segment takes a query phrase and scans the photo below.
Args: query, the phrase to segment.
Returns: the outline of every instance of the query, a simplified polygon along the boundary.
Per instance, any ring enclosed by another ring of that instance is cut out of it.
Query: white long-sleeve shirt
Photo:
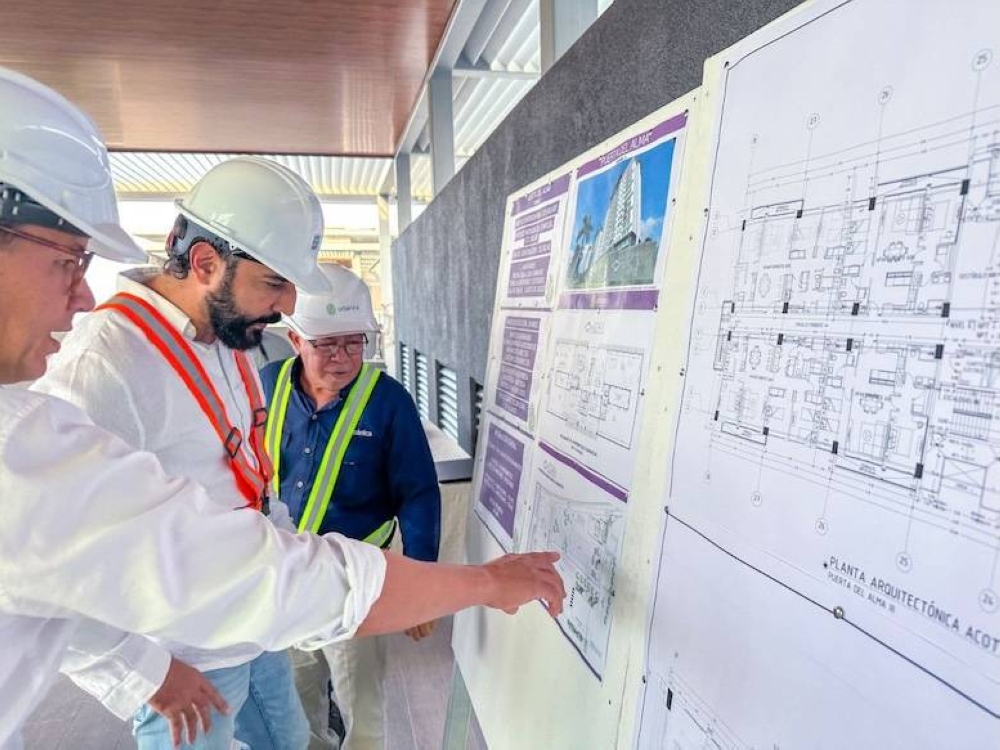
[[[384,558],[379,549],[335,535],[318,537],[277,530],[260,513],[232,510],[214,500],[197,483],[168,477],[153,454],[133,451],[125,442],[98,428],[78,409],[53,397],[0,386],[0,501],[4,515],[0,528],[0,749],[19,749],[18,729],[45,693],[81,617],[102,621],[116,628],[215,649],[241,642],[258,649],[277,650],[299,642],[310,647],[352,636],[381,592],[385,571]]]
[[[97,424],[124,439],[133,448],[154,452],[168,474],[196,480],[219,506],[233,511],[246,503],[238,491],[220,439],[183,381],[138,328],[119,313],[99,310],[82,318],[62,343],[62,352],[50,360],[48,372],[33,388],[67,400],[83,409]],[[262,652],[254,643],[213,650],[201,649],[180,641],[152,643],[146,637],[111,631],[97,623],[81,626],[63,668],[79,685],[98,698],[117,715],[126,719],[148,700],[162,682],[171,654],[204,672],[247,663]],[[211,379],[233,423],[245,437],[251,433],[252,413],[232,351],[217,341],[211,345],[195,341],[195,329],[188,315],[142,283],[159,272],[154,269],[135,269],[119,276],[119,288],[148,302],[185,337]],[[271,507],[271,520],[277,525],[294,531],[285,504],[275,501]],[[240,448],[253,466],[256,460],[246,438]]]

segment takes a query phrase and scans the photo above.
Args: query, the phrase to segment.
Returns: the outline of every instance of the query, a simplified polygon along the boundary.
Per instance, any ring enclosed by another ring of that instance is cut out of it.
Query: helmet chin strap
[[[54,229],[82,237],[89,236],[55,213],[36,202],[29,196],[21,191],[4,183],[0,183],[0,224],[5,224],[9,226],[24,225],[28,224],[41,227]]]

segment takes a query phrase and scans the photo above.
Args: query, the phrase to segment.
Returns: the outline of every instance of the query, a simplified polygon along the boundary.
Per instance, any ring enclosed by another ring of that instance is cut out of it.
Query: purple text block
[[[551,254],[551,241],[545,241],[538,243],[532,244],[521,247],[513,248],[511,254],[512,260],[521,260],[534,257]]]
[[[531,237],[537,238],[540,233],[551,231],[555,225],[555,219],[550,217],[540,222],[529,225],[516,230],[514,237],[515,241],[522,240]]]
[[[687,122],[687,112],[675,116],[643,133],[638,134],[623,142],[610,151],[587,163],[578,168],[577,175],[578,179],[583,177],[597,170],[614,163],[635,151],[642,149],[663,138],[684,128]]]
[[[547,218],[557,215],[560,207],[560,203],[552,203],[528,214],[523,215],[515,220],[515,229],[519,229],[532,224],[538,223]]]
[[[483,473],[480,494],[480,502],[499,523],[509,536],[513,536],[514,522],[519,488],[523,471],[524,453],[524,444],[494,424],[490,424],[487,437],[486,453],[483,465]]]
[[[494,394],[494,399],[496,406],[523,421],[527,420],[529,405],[527,401],[518,398],[514,395],[497,389]]]
[[[544,257],[528,260],[522,262],[511,264],[508,287],[508,293],[511,298],[544,297],[546,282],[549,267],[550,255]]]
[[[532,384],[532,372],[529,370],[524,370],[506,365],[502,365],[499,371],[498,378],[497,389],[514,396],[521,401],[529,401]]]
[[[541,204],[555,199],[568,192],[571,174],[566,174],[546,184],[515,200],[512,214],[516,216]]]
[[[533,328],[525,328],[518,324],[522,321],[537,324],[537,320],[512,317],[508,319],[504,327],[501,360],[505,363],[529,370],[533,370],[538,347],[539,335],[537,325]]]
[[[576,292],[563,294],[560,299],[559,306],[566,309],[583,309],[592,310],[596,309],[615,310],[657,310],[659,292],[654,289],[640,289],[638,290],[607,290],[591,292]]]

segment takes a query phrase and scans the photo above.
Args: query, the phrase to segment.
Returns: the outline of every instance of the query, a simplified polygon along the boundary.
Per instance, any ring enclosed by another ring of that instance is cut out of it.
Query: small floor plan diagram
[[[603,671],[611,621],[615,576],[624,536],[626,504],[605,495],[600,489],[579,477],[572,468],[562,464],[550,452],[541,458],[533,493],[530,525],[526,550],[555,550],[562,555],[556,566],[562,576],[567,592],[564,611],[557,620],[560,627],[598,677]]]
[[[580,341],[560,339],[555,342],[552,375],[547,410],[577,431],[593,437],[598,437],[627,449],[631,448],[634,437],[643,368],[644,351],[611,345],[596,346]]]

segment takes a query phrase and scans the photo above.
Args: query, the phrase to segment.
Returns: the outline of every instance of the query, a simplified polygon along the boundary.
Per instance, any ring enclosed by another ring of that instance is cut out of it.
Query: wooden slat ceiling
[[[224,0],[214,3],[203,0],[3,0],[0,4],[0,65],[20,70],[56,88],[85,109],[96,120],[112,149],[391,156],[456,0]]]

